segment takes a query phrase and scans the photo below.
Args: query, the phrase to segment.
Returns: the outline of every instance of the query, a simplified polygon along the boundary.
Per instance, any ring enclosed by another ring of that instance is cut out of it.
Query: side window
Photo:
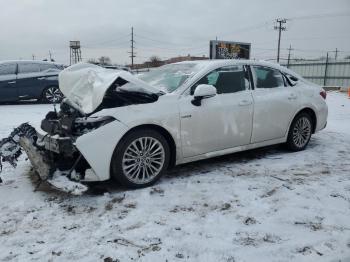
[[[53,64],[39,64],[40,70],[41,71],[46,71],[50,69],[58,70],[58,68]]]
[[[249,77],[247,72],[243,66],[229,66],[227,67],[223,67],[215,70],[211,72],[198,81],[191,89],[191,94],[193,94],[196,87],[201,84],[207,84],[215,86],[218,94],[232,93],[241,91],[249,89],[250,85],[249,84]]]
[[[33,73],[40,72],[40,68],[38,64],[32,63],[19,63],[19,73]]]
[[[284,81],[281,73],[277,70],[271,68],[258,66],[252,66],[252,71],[255,76],[255,87],[258,88],[269,88],[284,87]]]
[[[0,64],[0,75],[6,75],[15,74],[16,72],[16,64],[14,63],[10,63],[12,64]]]

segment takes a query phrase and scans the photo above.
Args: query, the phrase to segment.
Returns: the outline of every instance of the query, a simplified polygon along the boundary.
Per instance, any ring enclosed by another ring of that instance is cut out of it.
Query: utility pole
[[[325,67],[324,77],[323,86],[326,86],[327,80],[327,73],[328,67],[329,57],[329,53],[327,52]]]
[[[135,49],[134,45],[135,41],[134,40],[134,36],[133,27],[131,27],[131,52],[128,53],[130,53],[131,63],[131,69],[133,69],[134,65],[134,59],[136,56],[135,52],[134,51],[134,47]]]
[[[32,54],[32,60],[35,60],[35,56],[36,55]]]
[[[287,67],[288,68],[289,68],[290,60],[291,51],[294,49],[291,48],[291,44],[290,47],[287,49],[289,50],[288,54]]]
[[[338,53],[338,49],[336,47],[335,54],[335,60],[337,60]]]
[[[281,31],[285,31],[286,29],[286,27],[282,25],[286,23],[286,19],[284,19],[278,18],[280,19],[276,19],[276,21],[278,25],[274,27],[274,29],[279,31],[278,44],[277,61],[277,63],[279,63],[280,57],[280,45],[281,35]]]

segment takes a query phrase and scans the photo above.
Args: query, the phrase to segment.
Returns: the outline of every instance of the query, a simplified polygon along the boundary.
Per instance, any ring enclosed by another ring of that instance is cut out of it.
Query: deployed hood
[[[127,83],[117,88],[126,91],[147,93],[148,94],[156,94],[161,92],[161,91],[149,85],[145,82],[132,75],[131,73],[124,71],[120,71],[108,69],[95,65],[87,63],[80,63],[71,66],[60,72],[59,77],[59,87],[64,96],[69,100],[70,104],[86,115],[87,114],[92,113],[102,102],[106,92],[117,79],[120,78],[128,82]]]

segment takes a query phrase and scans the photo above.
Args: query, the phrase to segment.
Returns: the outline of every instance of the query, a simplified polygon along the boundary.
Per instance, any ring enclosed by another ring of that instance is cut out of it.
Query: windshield
[[[157,68],[138,76],[142,80],[154,87],[162,91],[169,93],[174,91],[178,88],[191,76],[198,72],[200,69],[199,65],[195,63],[181,63],[177,64],[171,64],[167,65]]]

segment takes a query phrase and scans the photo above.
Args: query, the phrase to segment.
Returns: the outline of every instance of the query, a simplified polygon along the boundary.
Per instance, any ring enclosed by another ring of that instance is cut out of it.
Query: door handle
[[[36,79],[38,80],[43,80],[47,77],[40,77],[38,78]]]
[[[12,81],[8,82],[8,84],[15,84],[17,82],[15,81]]]
[[[244,106],[252,104],[252,101],[248,100],[243,100],[239,102],[239,106]]]

